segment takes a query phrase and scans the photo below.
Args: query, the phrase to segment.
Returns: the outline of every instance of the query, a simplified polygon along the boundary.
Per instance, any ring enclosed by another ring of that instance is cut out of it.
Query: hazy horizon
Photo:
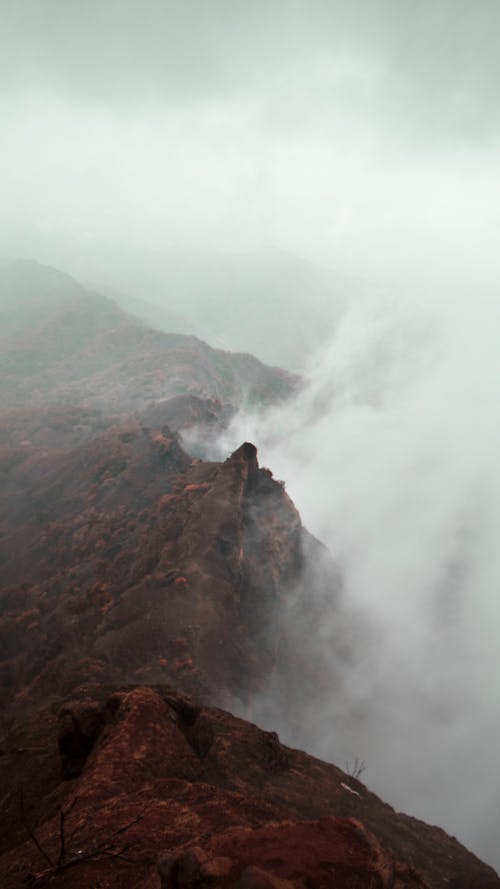
[[[21,4],[0,3],[3,12],[0,48],[2,143],[0,228],[4,253],[33,257],[88,275],[106,264],[117,264],[126,247],[147,253],[173,246],[246,251],[274,245],[326,265],[339,273],[427,287],[493,287],[498,273],[499,183],[496,171],[500,126],[496,89],[500,69],[496,41],[500,11],[494,0],[425,2],[417,5],[398,0],[365,0],[352,8],[338,2],[279,0],[273,6],[216,0],[211,4],[129,0],[86,3],[40,0]]]

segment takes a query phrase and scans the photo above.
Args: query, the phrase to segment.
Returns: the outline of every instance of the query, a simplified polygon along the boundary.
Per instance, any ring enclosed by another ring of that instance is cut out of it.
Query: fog
[[[244,438],[260,442],[260,460],[284,479],[307,527],[327,544],[337,560],[344,587],[344,608],[322,630],[325,645],[334,640],[349,611],[360,611],[369,631],[355,640],[357,650],[343,677],[343,696],[313,715],[309,709],[300,729],[282,725],[287,738],[341,764],[359,757],[369,765],[363,779],[394,805],[447,828],[489,860],[498,863],[497,828],[499,817],[497,770],[490,746],[500,729],[498,678],[500,663],[498,583],[500,560],[496,543],[500,526],[500,484],[496,443],[500,434],[498,327],[498,309],[492,305],[473,315],[427,311],[408,300],[406,304],[381,304],[347,312],[331,344],[311,368],[310,383],[296,401],[265,415],[239,414],[222,445],[227,450]],[[272,710],[272,689],[260,704],[267,721]],[[332,677],[339,665],[331,648]]]
[[[494,0],[361,0],[357,2],[202,2],[33,0],[15,4],[3,0],[0,36],[0,227],[2,256],[33,257],[146,306],[188,326],[208,327],[206,304],[214,296],[203,273],[190,289],[190,319],[182,317],[188,303],[169,272],[173,255],[186,257],[180,275],[199,263],[195,251],[209,251],[216,266],[225,257],[246,255],[258,269],[265,249],[277,248],[311,263],[297,291],[294,260],[280,281],[279,300],[270,277],[252,277],[252,293],[226,280],[223,303],[206,338],[230,348],[245,348],[303,369],[309,383],[294,403],[266,417],[239,415],[223,444],[228,450],[248,437],[287,487],[309,529],[329,545],[341,569],[347,599],[366,612],[377,631],[354,667],[348,691],[364,712],[362,726],[336,701],[308,744],[339,763],[358,756],[367,761],[366,782],[394,804],[444,826],[497,866],[498,769],[492,744],[499,730],[499,577],[500,483],[498,465],[500,359],[498,302],[500,207],[499,4]],[[278,349],[290,326],[307,328],[312,307],[324,335],[294,340],[294,350]],[[321,303],[309,301],[321,267]],[[325,279],[342,311],[330,313]],[[238,317],[247,337],[238,339]]]
[[[85,3],[35,0],[16,5],[3,0],[0,42],[0,110],[2,144],[0,225],[4,254],[29,255],[87,277],[121,280],[120,261],[132,247],[145,270],[151,253],[173,246],[245,251],[272,244],[334,267],[338,273],[439,286],[492,288],[498,269],[499,184],[496,167],[500,120],[496,91],[500,65],[496,46],[500,13],[496,0],[441,0],[416,4],[399,0],[366,0],[353,4],[291,0],[269,4],[214,0],[210,4],[128,0]]]

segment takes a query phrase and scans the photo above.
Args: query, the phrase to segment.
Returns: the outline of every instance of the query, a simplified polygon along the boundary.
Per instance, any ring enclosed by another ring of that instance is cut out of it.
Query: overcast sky
[[[0,225],[6,252],[71,263],[75,255],[90,255],[95,241],[157,249],[177,245],[239,250],[274,245],[317,259],[343,272],[397,281],[480,283],[489,287],[498,272],[499,184],[497,173],[500,125],[498,96],[500,6],[496,0],[358,0],[354,4],[329,0],[276,0],[272,2],[133,0],[3,0],[0,34],[1,192]]]

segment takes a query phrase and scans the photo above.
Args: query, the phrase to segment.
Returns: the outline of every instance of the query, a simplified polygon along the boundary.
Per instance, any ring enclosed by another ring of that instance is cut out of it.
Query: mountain
[[[281,707],[285,713],[307,690],[312,694],[320,673],[320,659],[307,658],[307,645],[296,649],[285,617],[290,606],[301,626],[320,619],[319,577],[328,593],[328,607],[333,610],[339,586],[335,570],[323,547],[302,528],[298,514],[283,488],[267,470],[259,468],[254,446],[246,443],[222,464],[190,459],[168,427],[152,428],[131,420],[68,452],[21,453],[19,461],[10,461],[3,483],[4,495],[0,512],[0,560],[4,568],[0,630],[5,641],[0,668],[0,694],[4,717],[26,712],[31,705],[68,693],[81,682],[166,682],[208,700],[248,708],[271,674],[285,689]],[[286,690],[286,679],[295,672],[301,679]]]
[[[0,408],[59,403],[103,407],[106,411],[142,408],[152,400],[164,399],[174,395],[193,393],[203,398],[212,398],[236,408],[243,402],[263,404],[289,396],[298,383],[298,378],[279,369],[265,366],[250,355],[229,353],[210,347],[195,337],[154,330],[126,314],[111,300],[85,289],[67,275],[34,262],[9,263],[0,270],[0,338],[2,386],[0,394]]]
[[[2,358],[6,373],[0,413],[0,697],[3,738],[0,742],[0,885],[7,887],[194,889],[312,889],[316,887],[402,889],[495,889],[500,883],[494,872],[442,831],[394,812],[353,775],[282,745],[273,729],[276,724],[292,738],[297,727],[326,710],[333,696],[347,695],[349,670],[363,653],[364,617],[352,613],[332,555],[305,530],[283,484],[259,464],[256,446],[246,441],[224,460],[207,461],[187,451],[182,434],[194,426],[204,441],[216,435],[245,397],[263,403],[288,396],[299,383],[295,377],[250,358],[217,351],[194,338],[149,330],[109,301],[53,269],[24,262],[2,270]],[[255,713],[265,728],[250,724]]]
[[[111,300],[87,291],[66,275],[33,263],[19,263],[3,269],[0,306],[10,330],[4,336],[3,359],[8,369],[3,390],[4,411],[0,413],[0,475],[3,493],[0,508],[0,559],[3,565],[0,628],[6,641],[0,668],[0,692],[4,717],[12,718],[54,695],[68,694],[74,684],[92,675],[106,682],[168,681],[190,692],[244,709],[270,675],[285,688],[289,659],[300,662],[283,619],[292,607],[313,614],[313,588],[318,586],[327,552],[306,532],[281,483],[259,467],[253,446],[245,445],[223,464],[202,462],[185,452],[177,435],[196,425],[206,439],[217,433],[244,398],[264,403],[288,396],[298,383],[292,375],[263,365],[250,356],[219,352],[192,338],[152,331],[125,315]],[[317,658],[303,673],[296,695],[320,672]],[[335,594],[339,579],[331,563],[329,593]],[[305,577],[310,585],[308,595],[302,594]]]

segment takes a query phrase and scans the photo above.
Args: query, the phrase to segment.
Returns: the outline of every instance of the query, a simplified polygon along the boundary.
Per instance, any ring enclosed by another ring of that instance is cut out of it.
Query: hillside
[[[57,403],[103,407],[106,411],[138,409],[151,401],[188,393],[229,403],[234,409],[243,402],[264,404],[287,397],[298,383],[297,378],[277,368],[267,367],[248,354],[235,354],[213,349],[195,337],[154,330],[123,312],[112,300],[87,290],[67,275],[33,262],[16,262],[0,268],[0,370],[2,377],[0,408],[47,405]]]
[[[166,682],[208,699],[246,709],[271,674],[284,685],[292,672],[300,676],[282,703],[283,712],[308,689],[311,695],[320,672],[320,659],[307,660],[307,646],[293,647],[293,630],[285,618],[290,607],[300,623],[320,620],[319,603],[333,609],[339,581],[324,549],[302,528],[298,514],[281,486],[266,469],[259,469],[253,445],[244,445],[222,464],[191,460],[167,427],[152,429],[133,421],[113,428],[75,450],[24,456],[8,468],[0,516],[0,557],[3,567],[1,632],[5,641],[0,669],[0,692],[4,717],[26,712],[30,706],[70,692],[79,682]]]
[[[54,270],[23,262],[2,271],[2,357],[5,376],[0,415],[0,730],[0,884],[8,889],[20,887],[83,889],[207,889],[495,889],[500,883],[493,871],[440,829],[394,812],[352,775],[281,744],[273,728],[289,732],[328,709],[333,696],[347,695],[349,670],[363,656],[364,616],[352,613],[336,564],[324,546],[307,532],[283,484],[259,464],[256,446],[246,441],[223,461],[204,461],[186,450],[181,433],[195,426],[203,440],[216,435],[245,397],[261,404],[288,396],[298,380],[249,356],[220,352],[191,337],[148,330],[109,301]],[[265,719],[266,731],[251,724],[254,713]]]
[[[57,710],[47,708],[16,729],[3,743],[0,769],[3,791],[1,822],[0,873],[4,889],[16,889],[20,886],[115,889],[208,889],[451,889],[497,889],[500,883],[493,872],[441,830],[395,812],[358,781],[341,770],[281,744],[276,733],[261,730],[222,711],[204,707],[166,687],[100,687],[94,690],[81,690]]]

